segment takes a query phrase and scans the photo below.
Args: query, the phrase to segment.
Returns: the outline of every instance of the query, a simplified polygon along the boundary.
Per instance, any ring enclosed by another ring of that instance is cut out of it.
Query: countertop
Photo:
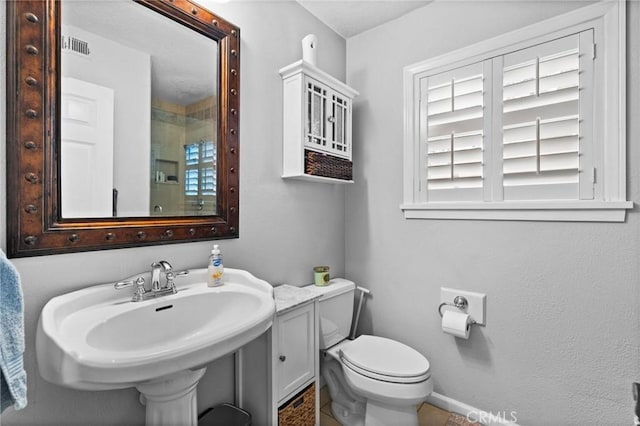
[[[274,295],[276,307],[276,313],[279,314],[314,300],[321,297],[321,295],[313,291],[303,287],[298,287],[286,284],[283,284],[278,286],[274,287]]]

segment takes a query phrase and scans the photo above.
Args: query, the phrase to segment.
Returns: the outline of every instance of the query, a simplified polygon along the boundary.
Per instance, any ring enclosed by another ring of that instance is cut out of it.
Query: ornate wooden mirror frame
[[[77,219],[63,219],[60,215],[60,145],[59,77],[61,56],[60,41],[60,2],[53,0],[7,1],[7,250],[9,257],[21,257],[225,238],[237,238],[239,217],[239,99],[240,29],[189,0],[133,0],[191,29],[218,42],[219,88],[217,183],[217,216],[201,216]]]

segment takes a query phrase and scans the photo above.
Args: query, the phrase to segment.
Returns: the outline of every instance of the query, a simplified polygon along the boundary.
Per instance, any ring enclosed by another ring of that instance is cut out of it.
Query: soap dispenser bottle
[[[223,278],[224,270],[222,256],[218,245],[214,245],[209,258],[208,271],[208,278],[207,283],[209,287],[215,287],[223,285]]]

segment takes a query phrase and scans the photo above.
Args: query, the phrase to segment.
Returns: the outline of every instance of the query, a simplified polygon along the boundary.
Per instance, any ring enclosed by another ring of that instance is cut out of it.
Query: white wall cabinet
[[[353,182],[352,166],[352,100],[358,95],[357,91],[305,61],[299,61],[279,70],[283,80],[283,178],[291,178],[338,183]]]

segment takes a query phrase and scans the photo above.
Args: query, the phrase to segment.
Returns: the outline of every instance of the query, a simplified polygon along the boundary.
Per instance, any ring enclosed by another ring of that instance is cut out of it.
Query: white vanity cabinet
[[[317,295],[305,288],[286,285],[274,287],[274,295],[276,303],[276,312],[272,327],[262,336],[243,347],[239,352],[240,367],[238,381],[237,398],[241,407],[252,414],[252,425],[279,425],[279,411],[299,402],[304,396],[305,404],[315,405],[315,418],[310,424],[319,424],[319,366],[318,327],[319,323]],[[310,385],[315,385],[315,389],[311,392]]]
[[[283,403],[315,378],[315,365],[317,356],[316,352],[315,313],[315,303],[310,303],[277,316],[276,320],[273,325],[274,344],[272,346],[272,359],[274,375],[274,395],[277,395],[278,403]]]
[[[280,73],[283,79],[283,178],[293,178],[338,183],[353,182],[352,165],[352,100],[358,95],[357,91],[305,61],[301,60],[281,69]]]

